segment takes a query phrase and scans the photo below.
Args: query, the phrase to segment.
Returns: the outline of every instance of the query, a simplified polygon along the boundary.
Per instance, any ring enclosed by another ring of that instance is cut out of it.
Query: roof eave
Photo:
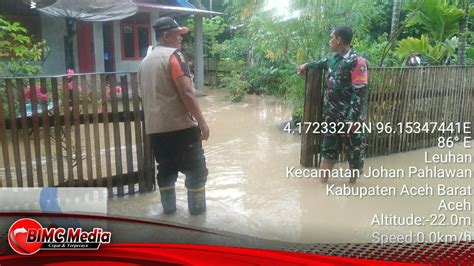
[[[196,14],[208,17],[213,16],[221,16],[226,14],[219,12],[218,12],[199,9],[182,7],[168,6],[156,4],[140,3],[135,3],[140,10],[144,11],[155,10],[159,10],[161,15],[179,15],[177,16]]]

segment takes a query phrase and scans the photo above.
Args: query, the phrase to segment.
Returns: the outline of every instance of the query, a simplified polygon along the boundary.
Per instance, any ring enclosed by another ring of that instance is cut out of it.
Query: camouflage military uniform
[[[365,106],[368,92],[367,77],[367,64],[366,60],[351,49],[344,56],[336,54],[323,60],[309,63],[309,68],[317,68],[326,70],[324,96],[323,116],[325,122],[356,122],[365,123]],[[327,133],[323,135],[323,142],[321,152],[323,161],[333,163],[337,162],[339,154],[342,150],[343,142],[347,148],[347,156],[350,168],[362,170],[365,156],[365,151],[367,146],[364,134],[360,133],[338,134]]]

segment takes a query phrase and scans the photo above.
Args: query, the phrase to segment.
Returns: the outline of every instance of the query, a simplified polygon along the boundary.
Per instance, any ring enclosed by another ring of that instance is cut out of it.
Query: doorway
[[[77,29],[77,43],[78,51],[79,69],[80,73],[91,73],[95,72],[95,65],[94,44],[93,31],[92,27],[92,23],[78,22]]]
[[[114,45],[113,22],[104,22],[103,25],[103,38],[104,60],[104,68],[105,72],[115,72],[115,59],[114,52],[115,54]]]

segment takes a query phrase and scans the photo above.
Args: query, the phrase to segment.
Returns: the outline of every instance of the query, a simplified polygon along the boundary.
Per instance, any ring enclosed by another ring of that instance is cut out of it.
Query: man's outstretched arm
[[[323,60],[314,61],[303,64],[298,67],[297,73],[300,75],[305,75],[306,70],[309,68],[326,69],[327,67],[327,59],[321,59]]]

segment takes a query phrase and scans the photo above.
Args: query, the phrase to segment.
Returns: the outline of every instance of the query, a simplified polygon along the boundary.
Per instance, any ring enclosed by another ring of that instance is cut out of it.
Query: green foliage
[[[245,38],[238,36],[231,39],[226,40],[216,45],[217,56],[221,58],[219,69],[227,70],[230,71],[230,66],[224,62],[227,60],[243,60],[247,58],[248,51],[249,47],[248,46],[248,42]]]
[[[356,47],[360,51],[366,51],[378,59],[382,53],[383,43],[387,41],[386,34],[382,37],[372,37],[371,21],[385,19],[385,14],[374,8],[376,3],[371,0],[328,1],[320,0],[290,1],[290,17],[279,17],[271,10],[265,10],[263,6],[264,1],[227,1],[226,13],[231,15],[227,18],[232,34],[229,39],[217,45],[216,56],[222,59],[219,69],[226,69],[230,71],[223,80],[223,86],[230,90],[231,99],[235,101],[240,100],[246,93],[267,94],[281,96],[293,104],[293,121],[300,121],[302,117],[304,100],[304,79],[296,74],[297,67],[304,62],[321,58],[330,54],[328,43],[330,30],[336,25],[341,24],[351,25],[355,33]]]
[[[0,16],[0,75],[15,76],[25,76],[34,74],[38,74],[41,70],[42,66],[37,63],[42,59],[43,51],[47,51],[45,41],[35,43],[32,38],[28,33],[27,29],[17,22],[11,22],[5,19]]]
[[[321,0],[290,1],[289,16],[285,17],[276,16],[274,11],[265,9],[263,5],[264,1],[228,1],[226,13],[230,14],[227,24],[232,25],[233,35],[230,39],[218,45],[216,55],[224,61],[220,69],[230,69],[229,61],[236,61],[245,62],[245,64],[234,64],[232,68],[241,68],[227,73],[224,86],[231,86],[231,91],[242,92],[242,87],[249,93],[277,95],[285,98],[293,104],[294,119],[301,119],[304,100],[304,79],[296,74],[297,67],[304,62],[321,58],[330,54],[328,43],[330,30],[336,25],[341,24],[351,25],[360,44],[356,46],[366,49],[381,50],[382,44],[372,45],[373,40],[369,42],[371,31],[369,18],[382,21],[384,14],[374,9],[376,2],[369,0],[325,1]],[[241,79],[247,80],[247,84],[238,84]],[[241,98],[232,96],[233,100]]]
[[[378,39],[379,36],[390,33],[391,27],[391,20],[386,18],[391,18],[393,6],[393,1],[378,0],[373,4],[375,4],[374,8],[367,18],[368,24],[368,29],[370,33],[368,42],[373,40]],[[403,14],[399,17],[402,18]]]
[[[469,33],[460,34],[460,24],[467,13],[461,7],[468,3],[463,0],[459,1],[437,0],[424,0],[423,2],[417,1],[411,1],[407,3],[406,8],[411,11],[410,15],[411,19],[406,22],[409,29],[418,28],[422,28],[424,33],[419,37],[412,36],[401,40],[397,46],[395,54],[402,62],[409,54],[418,54],[425,58],[429,64],[448,64],[455,61],[457,56],[456,51],[459,46],[458,36],[469,36]],[[419,9],[416,8],[420,5]]]
[[[468,49],[467,47],[466,54],[467,54],[466,61],[467,64],[474,64],[474,47],[469,47]]]
[[[213,57],[216,53],[218,42],[218,36],[222,34],[227,27],[227,25],[222,17],[218,16],[210,18],[203,18],[203,25],[204,49],[206,56]],[[191,51],[195,50],[193,48],[195,36],[194,28],[194,17],[192,16],[187,19],[187,26],[189,27],[190,31],[185,38],[188,40],[187,45],[187,50]]]
[[[11,22],[0,16],[0,76],[5,76],[9,77],[34,75],[40,73],[42,67],[36,63],[41,60],[43,52],[46,50],[45,41],[35,43],[32,38],[28,33],[27,29],[17,22]],[[9,113],[7,102],[5,83],[1,83],[0,86],[2,92],[3,110],[5,116],[8,117]],[[19,106],[16,105],[15,113],[19,113]],[[24,80],[25,87],[29,84],[28,80]]]
[[[420,26],[437,42],[443,42],[447,39],[451,38],[459,32],[459,24],[462,18],[465,14],[463,10],[451,4],[446,0],[424,0],[421,9],[417,12],[412,17],[407,23],[407,27]],[[418,3],[413,3],[410,6],[413,10]]]
[[[305,84],[304,79],[291,73],[287,73],[289,74],[284,80],[281,85],[286,93],[285,98],[290,101],[293,107],[292,115],[292,119],[294,123],[302,121],[303,109],[304,105],[305,89]]]
[[[375,64],[377,64],[381,61],[383,56],[383,60],[382,64],[386,66],[393,66],[401,63],[395,58],[392,50],[389,50],[386,56],[384,58],[383,55],[387,47],[389,44],[389,40],[388,33],[383,33],[374,41],[367,40],[358,38],[353,38],[353,45],[356,50],[361,52],[359,53],[368,60],[370,66],[379,66]]]
[[[432,64],[440,64],[448,52],[446,48],[442,44],[430,45],[428,37],[426,35],[422,35],[420,39],[410,37],[399,42],[396,50],[395,55],[402,61],[412,54],[421,54],[427,56]]]
[[[231,70],[230,75],[226,76],[222,79],[222,85],[229,91],[230,95],[229,99],[233,102],[240,102],[244,96],[247,92],[249,84],[243,76],[240,70],[245,63],[244,61],[240,60],[235,61],[226,59],[225,61],[229,66]]]
[[[358,52],[368,59],[370,67],[377,66],[382,60],[382,66],[401,66],[409,54],[419,54],[431,64],[446,64],[454,61],[458,47],[459,25],[461,19],[466,12],[455,0],[404,0],[405,6],[401,11],[400,22],[401,30],[393,47],[389,42],[393,0],[352,0],[338,1],[316,0],[290,0],[289,12],[284,16],[278,16],[276,11],[266,9],[266,4],[271,1],[243,0],[226,0],[224,4],[226,11],[225,24],[229,24],[229,31],[216,37],[218,41],[224,34],[228,39],[215,45],[215,57],[221,59],[219,69],[229,71],[224,79],[224,87],[229,86],[233,100],[239,100],[245,93],[268,94],[282,96],[292,103],[294,116],[299,117],[303,111],[304,88],[304,79],[296,75],[296,69],[302,63],[322,58],[330,54],[328,42],[331,29],[336,25],[341,24],[351,26],[354,32],[353,45]],[[467,50],[467,62],[473,62],[472,45]],[[472,33],[467,33],[468,43],[472,43]]]

